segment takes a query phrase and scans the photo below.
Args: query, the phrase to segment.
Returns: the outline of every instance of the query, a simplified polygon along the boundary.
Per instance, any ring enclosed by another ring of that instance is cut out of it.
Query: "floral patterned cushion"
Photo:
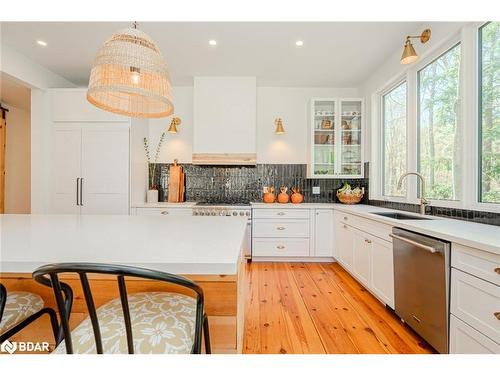
[[[38,312],[44,307],[44,303],[41,297],[33,293],[20,291],[14,291],[7,294],[7,297],[3,315],[0,322],[0,333],[3,333],[23,321],[30,316]]]
[[[190,354],[194,339],[194,331],[196,312],[196,300],[191,297],[175,293],[158,292],[128,294],[128,299],[132,325],[134,348],[134,353],[141,354]],[[103,346],[103,352],[107,354],[127,354],[128,350],[121,302],[118,298],[103,305],[97,309],[97,313]],[[95,339],[90,319],[88,316],[71,334],[73,346],[73,352],[79,354],[96,353]],[[53,353],[65,354],[66,349],[63,341]]]

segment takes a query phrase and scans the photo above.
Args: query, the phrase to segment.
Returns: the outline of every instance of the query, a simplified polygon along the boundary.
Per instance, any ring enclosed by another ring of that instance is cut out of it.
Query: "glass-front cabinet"
[[[363,176],[362,141],[363,99],[313,98],[311,102],[310,157],[308,168],[308,178],[336,178],[343,177],[358,178]]]

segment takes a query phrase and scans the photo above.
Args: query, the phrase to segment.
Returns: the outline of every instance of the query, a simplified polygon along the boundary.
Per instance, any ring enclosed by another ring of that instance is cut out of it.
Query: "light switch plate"
[[[314,195],[320,194],[320,187],[318,186],[313,186],[312,190],[312,194],[316,194]]]

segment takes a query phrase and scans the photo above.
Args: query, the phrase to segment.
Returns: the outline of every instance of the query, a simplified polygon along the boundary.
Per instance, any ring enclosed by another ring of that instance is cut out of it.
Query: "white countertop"
[[[167,202],[163,202],[149,203],[143,202],[141,203],[135,203],[130,207],[137,208],[192,208],[198,202],[181,202],[175,203]]]
[[[221,217],[211,217],[209,221],[205,217],[189,216],[161,216],[61,215],[0,215],[0,272],[31,272],[41,265],[58,262],[92,262],[126,264],[179,274],[194,274],[231,275],[236,273],[247,223],[247,218]]]
[[[260,208],[275,209],[298,209],[302,208],[303,209],[326,208],[334,208],[339,204],[331,203],[301,203],[297,204],[289,203],[284,204],[278,203],[270,203],[256,202],[252,202],[251,205],[252,208],[257,208],[262,209]]]
[[[335,204],[333,209],[353,214],[395,226],[456,243],[493,253],[500,254],[500,227],[491,225],[427,215],[425,216],[433,220],[401,220],[393,219],[373,214],[375,212],[401,212],[409,215],[420,216],[421,215],[408,212],[367,205],[351,205]]]

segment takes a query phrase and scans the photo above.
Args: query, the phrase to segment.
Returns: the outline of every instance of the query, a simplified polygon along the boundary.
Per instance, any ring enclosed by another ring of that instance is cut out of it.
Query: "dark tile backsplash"
[[[239,203],[262,201],[262,187],[267,186],[274,186],[278,192],[280,186],[299,186],[303,193],[305,202],[338,202],[335,193],[346,181],[354,187],[359,186],[365,188],[365,195],[361,203],[411,212],[419,212],[419,205],[413,204],[375,200],[369,200],[369,163],[364,164],[364,178],[358,179],[307,179],[307,164],[259,164],[255,166],[204,166],[189,164],[183,164],[186,178],[186,192],[185,197],[187,201]],[[427,206],[428,213],[432,215],[482,223],[500,226],[500,214],[488,212],[446,208],[434,206]],[[160,163],[156,184],[159,188],[159,201],[166,201],[168,188],[168,173],[170,164]],[[312,194],[312,186],[319,186],[321,192],[318,196]]]
[[[262,187],[267,186],[274,186],[278,192],[280,185],[290,187],[299,186],[303,193],[305,202],[332,202],[336,201],[335,191],[348,181],[353,187],[359,186],[365,188],[364,204],[368,201],[368,178],[356,179],[310,179],[306,178],[307,164],[259,164],[255,166],[204,166],[188,164],[183,164],[186,180],[186,200],[191,201],[224,202],[249,202],[262,200]],[[167,197],[169,164],[159,164],[160,168],[156,183],[159,187],[159,201],[165,201]],[[312,194],[312,186],[319,186],[321,194],[317,195]]]
[[[493,225],[500,226],[500,214],[498,213],[479,211],[431,206],[427,206],[427,213],[431,215],[461,220],[470,221]],[[370,200],[368,204],[375,206],[418,213],[420,212],[420,208],[418,204],[413,204],[375,200]]]

